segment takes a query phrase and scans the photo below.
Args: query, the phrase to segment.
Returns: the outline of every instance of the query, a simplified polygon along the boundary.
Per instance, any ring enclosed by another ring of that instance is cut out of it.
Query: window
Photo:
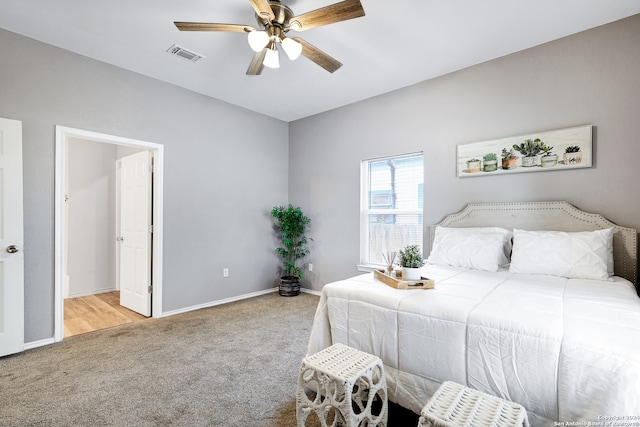
[[[398,251],[408,244],[423,245],[423,226],[422,222],[423,212],[423,153],[405,155],[362,161],[361,198],[361,229],[360,262],[364,265],[384,265],[383,253],[389,251]]]

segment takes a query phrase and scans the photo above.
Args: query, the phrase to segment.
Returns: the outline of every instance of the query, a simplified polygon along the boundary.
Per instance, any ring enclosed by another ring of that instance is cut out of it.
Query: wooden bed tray
[[[402,281],[402,272],[397,270],[397,274],[396,278],[386,275],[383,270],[374,270],[374,278],[378,280],[387,285],[396,289],[433,289],[435,285],[434,280],[423,277],[419,280]]]
[[[637,276],[637,231],[632,228],[622,227],[615,224],[598,214],[585,212],[564,201],[551,201],[547,202],[482,203],[476,203],[468,204],[462,211],[447,216],[441,222],[430,227],[430,247],[434,246],[435,226],[458,227],[481,227],[494,226],[512,229],[519,229],[535,231],[547,230],[560,231],[591,231],[613,227],[614,231],[613,243],[614,249],[614,268],[615,274],[628,280],[638,287]]]

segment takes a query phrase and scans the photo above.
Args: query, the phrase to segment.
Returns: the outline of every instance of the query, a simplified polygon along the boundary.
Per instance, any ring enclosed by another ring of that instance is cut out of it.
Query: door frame
[[[110,144],[127,146],[144,149],[151,151],[154,159],[153,188],[153,222],[152,257],[153,261],[151,274],[153,286],[152,301],[152,317],[157,318],[162,317],[162,304],[163,204],[163,145],[155,143],[55,125],[55,192],[54,201],[55,229],[54,300],[54,342],[63,341],[64,333],[64,297],[63,290],[64,284],[65,218],[66,207],[65,198],[65,184],[67,167],[65,155],[69,138],[75,138]]]

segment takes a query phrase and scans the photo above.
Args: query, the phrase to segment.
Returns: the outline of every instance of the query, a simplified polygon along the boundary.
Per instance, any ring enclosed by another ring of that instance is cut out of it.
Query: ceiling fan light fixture
[[[272,41],[266,53],[263,63],[264,66],[271,68],[279,68],[279,56],[276,43]]]
[[[302,51],[302,45],[297,41],[290,38],[284,38],[281,42],[283,49],[290,60],[294,60],[298,58]]]
[[[289,23],[289,29],[296,31],[299,31],[301,28],[301,26],[299,22],[298,21],[294,21]]]
[[[279,62],[278,43],[282,43],[283,49],[290,60],[294,60],[302,55],[332,74],[341,67],[341,63],[303,39],[296,37],[288,39],[286,35],[289,30],[303,31],[365,16],[365,12],[360,0],[339,0],[335,3],[296,16],[293,11],[279,0],[250,0],[257,23],[257,27],[241,24],[235,24],[174,21],[174,25],[181,31],[201,31],[234,32],[247,34],[249,45],[255,53],[247,70],[246,75],[259,75],[264,67],[279,68]]]
[[[255,30],[257,31],[252,31],[248,33],[248,42],[252,50],[256,52],[260,52],[266,47],[270,40],[269,34],[265,31],[261,31]]]

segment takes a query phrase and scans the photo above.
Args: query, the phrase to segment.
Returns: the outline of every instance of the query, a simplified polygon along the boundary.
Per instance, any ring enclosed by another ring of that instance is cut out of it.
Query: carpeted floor
[[[0,359],[0,426],[265,426],[284,427],[295,426],[295,388],[298,368],[304,356],[318,297],[304,293],[294,298],[285,298],[274,293],[254,298],[161,319],[155,319],[73,337],[62,342]],[[389,426],[416,426],[417,415],[392,404]]]

